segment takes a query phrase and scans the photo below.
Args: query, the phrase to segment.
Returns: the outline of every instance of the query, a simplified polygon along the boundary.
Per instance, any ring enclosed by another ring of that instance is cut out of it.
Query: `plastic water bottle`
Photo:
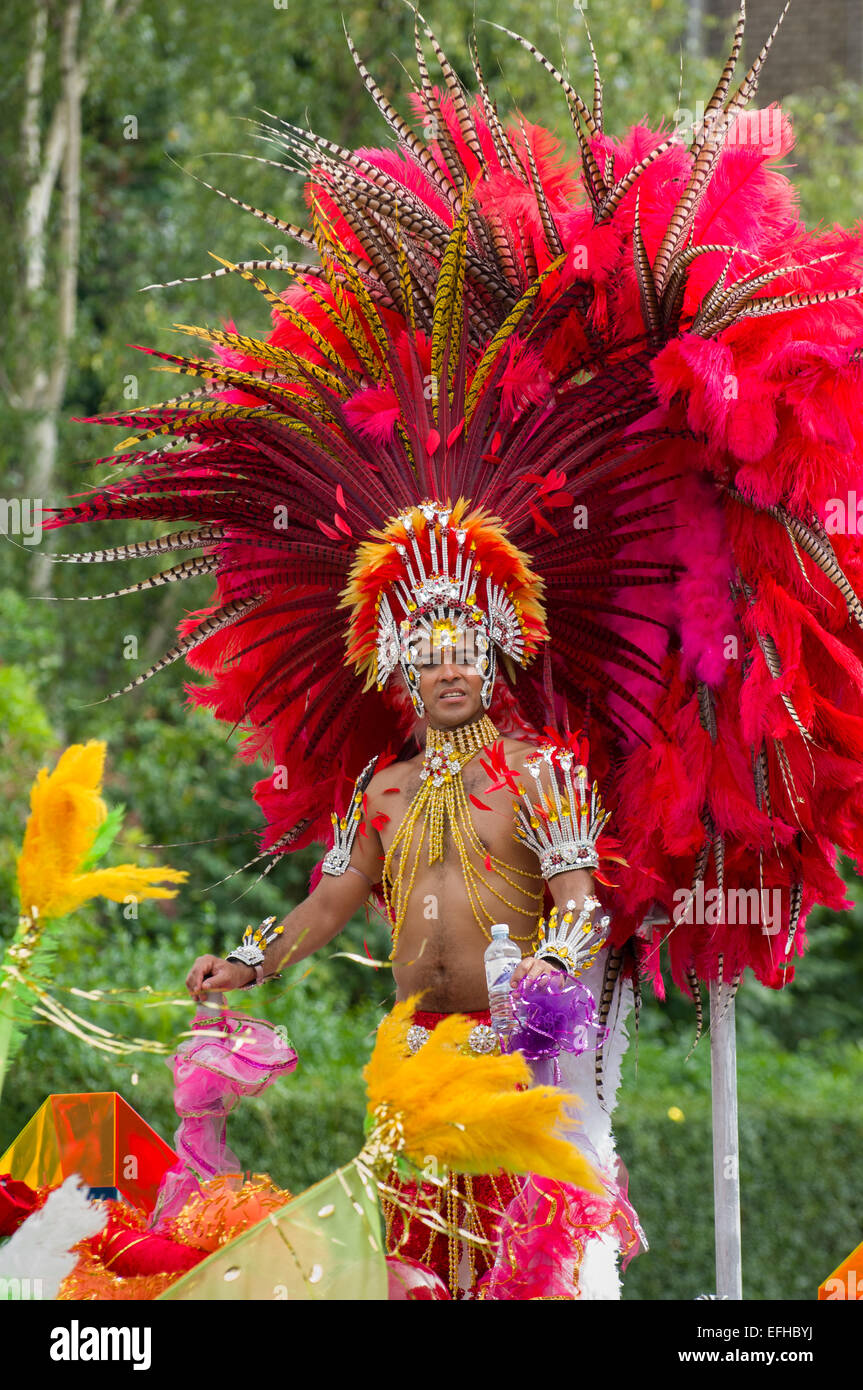
[[[510,1038],[515,1026],[515,1017],[510,994],[510,978],[521,960],[521,953],[517,945],[510,940],[508,924],[496,923],[491,926],[492,939],[484,954],[485,969],[488,988],[491,1024],[499,1036],[502,1050],[507,1051]]]

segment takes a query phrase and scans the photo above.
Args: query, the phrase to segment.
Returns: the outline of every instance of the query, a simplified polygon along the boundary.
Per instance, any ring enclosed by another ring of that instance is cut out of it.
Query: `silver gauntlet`
[[[543,877],[547,880],[558,874],[580,869],[592,870],[598,867],[597,841],[610,813],[603,810],[596,782],[592,785],[588,799],[587,768],[577,764],[573,778],[574,753],[567,748],[561,749],[550,743],[541,746],[525,760],[525,769],[537,782],[538,804],[532,802],[527,792],[522,789],[523,807],[516,803],[516,833],[537,855]],[[544,791],[540,785],[543,762],[549,768],[551,792]]]
[[[334,835],[334,843],[323,859],[322,872],[334,876],[340,876],[347,871],[353,846],[363,814],[363,798],[367,787],[373,775],[378,759],[377,755],[365,767],[356,781],[350,804],[344,816],[340,818],[334,811],[331,816]]]
[[[276,916],[269,916],[257,929],[247,926],[240,946],[225,957],[228,962],[241,963],[255,969],[257,979],[252,983],[261,984],[263,977],[263,964],[266,947],[283,932],[283,926],[274,927]]]
[[[579,977],[593,962],[594,958],[605,944],[610,917],[603,914],[598,898],[587,896],[582,907],[576,914],[576,902],[572,899],[567,901],[563,915],[559,915],[557,907],[553,908],[549,916],[547,928],[544,920],[540,922],[539,937],[533,952],[538,958],[551,960],[560,964],[571,977]]]

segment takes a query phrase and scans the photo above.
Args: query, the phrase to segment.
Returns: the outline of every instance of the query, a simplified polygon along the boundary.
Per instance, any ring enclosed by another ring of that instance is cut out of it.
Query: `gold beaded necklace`
[[[533,890],[519,879],[542,883],[542,875],[515,868],[485,851],[475,830],[461,771],[478,752],[491,746],[501,736],[491,720],[485,715],[478,721],[453,730],[427,729],[425,758],[420,772],[421,786],[408,808],[385,857],[382,880],[386,905],[393,928],[392,960],[406,915],[423,845],[428,835],[428,864],[443,859],[445,826],[448,821],[460,860],[468,898],[474,917],[487,939],[492,939],[486,924],[497,920],[485,907],[478,888],[482,883],[497,899],[518,914],[524,910],[504,896],[480,872],[470,854],[470,850],[510,886],[535,899],[538,916],[544,889]],[[408,851],[418,825],[419,832],[408,870]],[[511,936],[514,941],[530,941],[535,935],[535,928],[525,936]],[[393,876],[393,862],[398,853],[398,867]]]

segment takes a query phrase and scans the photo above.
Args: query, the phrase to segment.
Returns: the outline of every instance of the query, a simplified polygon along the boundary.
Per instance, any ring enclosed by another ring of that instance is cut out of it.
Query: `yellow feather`
[[[398,249],[398,269],[403,305],[403,311],[409,322],[412,332],[416,332],[416,321],[413,288],[407,254],[404,245],[401,234],[401,228],[396,217],[399,232]]]
[[[477,1056],[461,1051],[474,1025],[471,1020],[458,1013],[442,1020],[416,1054],[408,1054],[407,1035],[417,998],[396,1005],[379,1027],[375,1049],[364,1073],[370,1114],[383,1104],[401,1120],[405,1155],[421,1167],[429,1155],[455,1171],[482,1173],[502,1170],[555,1177],[599,1194],[603,1190],[591,1165],[561,1133],[568,1110],[578,1098],[549,1086],[528,1088],[531,1073],[521,1053],[503,1056]]]
[[[207,341],[230,347],[236,347],[248,353],[261,362],[269,362],[282,369],[288,379],[306,385],[305,373],[311,375],[338,395],[346,395],[346,390],[339,377],[322,366],[285,349],[280,349],[238,335],[220,331],[208,330],[184,324],[174,324],[174,329]]]
[[[316,290],[310,276],[303,281],[304,288],[327,314],[348,340],[359,362],[373,380],[380,380],[383,375],[381,363],[371,348],[339,279],[343,265],[349,261],[344,248],[339,242],[338,248],[342,254],[342,261],[338,260],[335,249],[335,243],[328,234],[326,226],[321,219],[315,217],[314,226],[316,243],[320,256],[322,268],[334,298],[335,311]]]
[[[216,261],[232,271],[237,271],[241,277],[253,285],[264,297],[278,316],[303,332],[327,361],[336,366],[341,365],[331,342],[303,315],[282,299],[279,294],[271,290],[261,278],[250,271],[242,269],[212,252],[210,254]]]
[[[314,210],[316,229],[320,227],[321,235],[332,245],[339,260],[340,268],[363,314],[365,323],[371,333],[379,352],[380,365],[376,373],[378,380],[384,373],[391,383],[393,379],[387,361],[390,350],[390,344],[385,329],[373,300],[351,260],[344,252],[344,248],[333,230],[325,221],[319,204],[315,201]]]
[[[481,390],[504,344],[516,329],[527,309],[536,297],[543,282],[549,275],[559,268],[565,259],[565,255],[561,255],[548,266],[537,279],[533,281],[514,306],[500,327],[487,345],[474,373],[465,401],[465,418],[466,424],[470,422]]]
[[[442,258],[436,287],[433,316],[431,353],[431,370],[434,377],[440,380],[446,342],[452,343],[455,331],[461,322],[461,294],[463,290],[464,269],[463,265],[469,218],[469,204],[473,192],[472,188],[465,193],[462,211],[451,232]]]
[[[188,877],[187,871],[122,865],[83,873],[79,869],[92,847],[99,829],[109,813],[100,793],[106,749],[105,742],[91,740],[85,745],[72,745],[63,752],[52,774],[41,768],[30,793],[31,811],[17,865],[18,889],[22,913],[29,915],[35,907],[39,922],[65,915],[98,894],[119,902],[132,895],[138,898],[175,897],[176,891],[152,886],[159,880],[182,882]]]

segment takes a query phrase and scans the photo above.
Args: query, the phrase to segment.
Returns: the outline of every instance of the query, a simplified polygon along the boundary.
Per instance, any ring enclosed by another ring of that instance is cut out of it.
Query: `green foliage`
[[[859,1042],[791,1053],[775,1049],[768,1034],[738,1050],[741,1211],[744,1299],[814,1299],[819,1284],[859,1242],[863,1223],[857,1155],[863,1136],[859,1096],[863,1078],[863,1049]],[[632,1262],[624,1281],[625,1299],[687,1299],[715,1290],[709,1038],[704,1038],[688,1062],[683,1037],[673,1049],[648,1036],[641,1039],[637,1075],[633,1056],[627,1057],[615,1125],[619,1150],[630,1174],[630,1194],[652,1249]],[[669,1110],[682,1112],[683,1119],[670,1118]],[[649,1014],[645,1032],[653,1032]]]
[[[88,872],[93,869],[108,851],[120,832],[126,808],[121,804],[110,809],[103,823],[98,829],[89,853],[81,864],[81,872]]]
[[[4,759],[11,761],[14,756],[35,756],[51,736],[51,728],[46,713],[35,698],[33,682],[28,674],[15,664],[0,667],[0,744]]]
[[[832,88],[810,88],[803,92],[793,93],[783,101],[782,107],[792,119],[796,146],[791,157],[795,166],[791,174],[799,190],[801,213],[808,224],[852,226],[861,216],[860,188],[863,181],[863,148],[859,137],[863,125],[863,84],[840,78]]]

